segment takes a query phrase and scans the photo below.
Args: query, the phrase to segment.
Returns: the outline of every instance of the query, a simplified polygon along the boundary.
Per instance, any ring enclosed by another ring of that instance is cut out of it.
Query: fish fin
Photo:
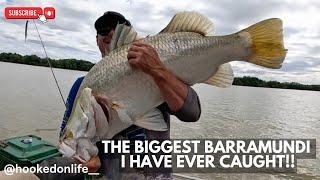
[[[265,67],[276,69],[281,67],[286,55],[287,51],[284,47],[283,40],[283,33],[282,20],[275,18],[271,18],[273,19],[268,19],[255,24],[239,32],[240,33],[246,32],[250,34],[251,45],[250,47],[252,54],[249,58],[249,62]]]
[[[125,123],[132,124],[133,124],[133,121],[132,120],[127,113],[126,110],[122,109],[120,109],[120,108],[116,110],[118,114],[120,120]]]
[[[187,12],[181,12],[176,14],[169,23],[160,33],[175,32],[195,32],[203,35],[207,35],[212,33],[213,28],[213,24],[210,19],[209,19],[201,14],[196,12],[189,12],[185,11]]]
[[[117,24],[117,25],[114,31],[111,42],[110,43],[110,51],[111,51],[117,48],[117,43],[121,33],[124,26],[124,24]]]
[[[138,126],[149,130],[160,131],[164,131],[168,130],[168,126],[164,119],[163,115],[159,109],[154,109],[143,115],[143,116],[139,118],[135,118],[134,123],[134,124]]]
[[[103,137],[107,139],[111,139],[112,138],[117,134],[123,130],[133,125],[133,121],[131,117],[130,117],[125,109],[118,108],[114,109],[111,108],[110,111],[110,117],[112,117],[109,121],[109,128],[105,135]]]
[[[110,51],[111,51],[120,47],[124,45],[132,43],[136,38],[137,36],[137,34],[133,27],[125,25],[126,24],[118,24],[114,32],[110,45]]]
[[[217,72],[214,75],[204,82],[204,83],[219,87],[228,87],[232,85],[234,78],[234,76],[232,68],[230,64],[229,63],[225,63],[225,64],[220,65]]]

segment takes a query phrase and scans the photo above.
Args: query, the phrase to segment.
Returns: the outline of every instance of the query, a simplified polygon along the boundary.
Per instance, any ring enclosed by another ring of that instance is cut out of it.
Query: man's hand
[[[186,85],[171,72],[167,69],[161,61],[155,49],[151,46],[147,44],[140,41],[135,41],[129,49],[127,58],[130,64],[135,67],[152,76],[155,82],[159,88],[162,94],[170,109],[174,112],[179,110],[182,106],[187,96],[188,90]]]
[[[98,156],[94,156],[96,157],[92,157],[88,162],[84,163],[83,162],[83,166],[87,167],[89,172],[93,173],[98,171],[99,167],[100,169],[101,164],[100,160]]]
[[[130,64],[135,67],[150,75],[154,77],[155,76],[161,71],[166,70],[166,69],[163,63],[161,62],[157,52],[153,47],[147,44],[140,41],[135,41],[131,46],[128,51],[128,53],[127,57]]]

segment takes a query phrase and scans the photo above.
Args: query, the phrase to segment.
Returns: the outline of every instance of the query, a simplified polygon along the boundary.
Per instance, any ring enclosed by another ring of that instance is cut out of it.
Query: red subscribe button
[[[55,9],[52,7],[48,7],[44,8],[44,10],[40,7],[6,7],[5,10],[5,18],[8,19],[38,19],[39,15],[43,15],[48,19],[54,19],[55,17]]]

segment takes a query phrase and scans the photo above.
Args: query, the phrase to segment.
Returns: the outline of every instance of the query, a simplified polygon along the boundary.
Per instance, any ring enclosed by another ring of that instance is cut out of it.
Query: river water
[[[194,177],[205,179],[320,179],[320,93],[313,91],[306,91],[234,86],[230,88],[223,89],[200,84],[193,86],[200,98],[202,109],[202,114],[200,120],[195,123],[185,123],[180,121],[175,118],[171,119],[171,134],[172,138],[282,138],[313,138],[317,139],[317,159],[298,160],[298,172],[285,174],[251,174],[247,173],[237,174],[214,173],[210,174],[188,174]],[[49,68],[9,63],[0,62],[0,139],[29,134],[35,134],[55,144],[57,143],[59,128],[64,110],[64,106],[60,97]],[[66,97],[71,86],[74,80],[78,77],[86,74],[86,72],[58,69],[54,69],[64,97]]]

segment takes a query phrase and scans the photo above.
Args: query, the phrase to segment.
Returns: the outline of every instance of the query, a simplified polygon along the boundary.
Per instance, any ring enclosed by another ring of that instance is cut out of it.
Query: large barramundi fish
[[[128,63],[127,55],[130,45],[136,38],[136,32],[131,28],[124,25],[118,25],[113,36],[110,46],[111,52],[93,67],[86,76],[79,90],[67,125],[60,142],[60,151],[66,156],[73,157],[83,161],[87,161],[98,153],[94,143],[100,139],[110,139],[116,134],[133,124],[150,130],[161,131],[167,130],[167,125],[164,121],[161,113],[156,107],[163,103],[164,99],[152,77],[133,67]],[[141,41],[149,44],[156,49],[165,66],[186,84],[191,85],[198,83],[205,83],[220,87],[226,87],[231,85],[233,81],[233,72],[228,62],[235,61],[243,61],[269,68],[280,68],[286,55],[286,51],[283,44],[282,23],[281,19],[267,19],[233,34],[222,36],[210,36],[213,24],[209,19],[196,12],[182,12],[175,15],[169,24],[159,34],[145,38]],[[93,92],[105,95],[109,100],[102,108],[93,96]]]

